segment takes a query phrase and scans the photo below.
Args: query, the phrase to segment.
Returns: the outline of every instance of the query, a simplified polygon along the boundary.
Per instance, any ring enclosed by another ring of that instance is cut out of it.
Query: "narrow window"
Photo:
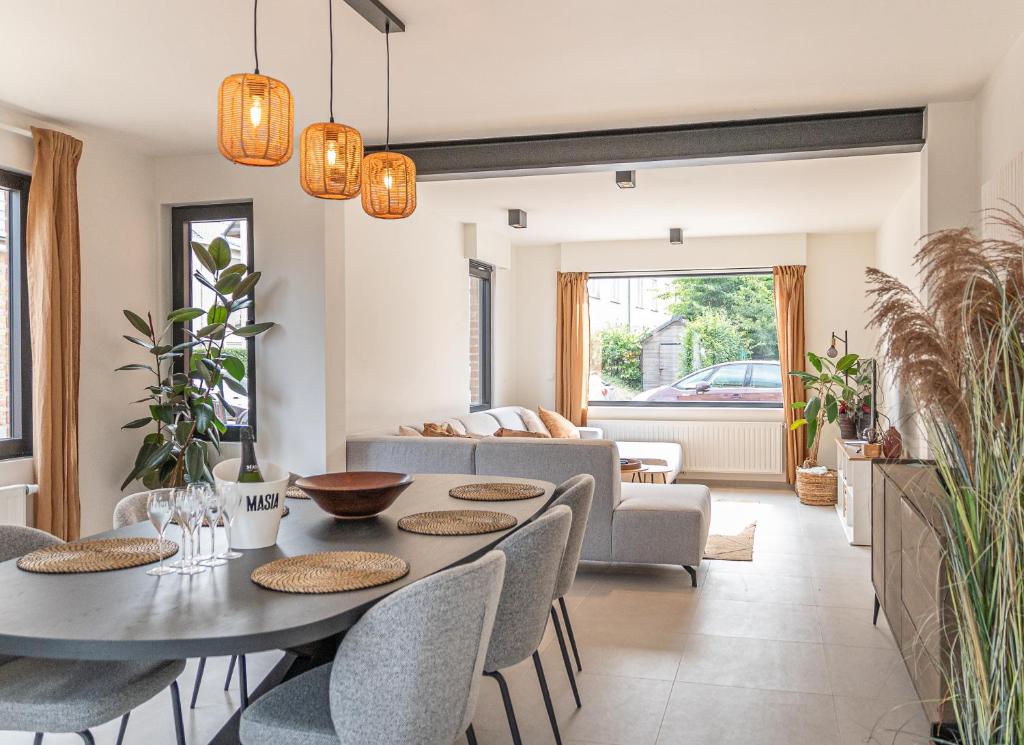
[[[0,458],[24,457],[31,454],[31,356],[27,289],[25,228],[30,180],[28,176],[0,170]]]
[[[493,267],[472,260],[469,265],[469,280],[470,326],[469,330],[470,390],[470,411],[484,410],[492,407],[492,283]]]

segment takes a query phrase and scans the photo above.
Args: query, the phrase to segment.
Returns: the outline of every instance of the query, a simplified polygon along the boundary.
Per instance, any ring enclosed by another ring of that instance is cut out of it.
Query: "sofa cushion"
[[[521,408],[520,415],[528,431],[533,432],[539,432],[550,436],[550,432],[536,412],[526,408]]]
[[[686,565],[697,567],[703,557],[708,534],[711,514],[710,490],[705,485],[683,484],[630,484],[621,486],[622,499],[613,514],[612,529],[612,560],[617,562]]]
[[[665,476],[666,482],[672,483],[681,471],[683,455],[682,446],[677,442],[618,442],[620,457],[627,458],[635,458],[647,465],[665,466],[671,469]]]
[[[538,407],[538,415],[550,433],[553,438],[566,439],[580,439],[580,433],[574,424],[562,415],[556,412],[548,410],[542,407]]]
[[[400,425],[398,431],[399,436],[423,436],[423,433],[418,429],[412,426]]]
[[[496,418],[486,411],[482,411],[456,417],[465,428],[467,434],[475,434],[488,436],[493,434],[501,425]]]
[[[388,471],[406,473],[436,473],[473,474],[475,467],[475,449],[478,444],[477,440],[466,438],[439,438],[390,436],[386,437],[349,437],[346,444],[347,461],[346,466],[349,471]]]
[[[506,438],[513,437],[519,437],[543,439],[551,439],[550,435],[538,432],[531,432],[523,430],[514,429],[510,429],[502,427],[497,430],[494,435],[496,437]]]
[[[423,424],[422,435],[425,437],[465,437],[466,435],[457,433],[451,425],[447,423],[431,423],[427,422]]]
[[[490,409],[485,412],[496,419],[501,427],[509,429],[524,431],[530,431],[523,418],[521,413],[523,409],[517,406],[509,406]]]

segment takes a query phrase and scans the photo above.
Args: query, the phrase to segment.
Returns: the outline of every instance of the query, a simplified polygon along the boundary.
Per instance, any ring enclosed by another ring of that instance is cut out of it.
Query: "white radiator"
[[[622,441],[679,442],[683,448],[684,472],[737,474],[778,475],[784,474],[785,459],[784,422],[702,421],[601,420],[587,422],[592,426],[601,427],[607,439]]]
[[[34,499],[39,487],[35,485],[20,484],[0,487],[0,524],[30,526],[34,523]]]

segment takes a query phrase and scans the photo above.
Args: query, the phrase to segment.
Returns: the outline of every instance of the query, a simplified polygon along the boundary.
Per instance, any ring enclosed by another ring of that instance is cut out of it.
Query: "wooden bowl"
[[[322,474],[298,479],[294,484],[304,492],[322,509],[338,519],[365,519],[376,515],[390,507],[401,493],[412,484],[413,480],[409,474],[386,472],[357,471]]]

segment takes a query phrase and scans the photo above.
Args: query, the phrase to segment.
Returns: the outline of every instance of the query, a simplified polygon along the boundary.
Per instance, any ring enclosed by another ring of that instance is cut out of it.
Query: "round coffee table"
[[[656,483],[667,484],[667,474],[673,470],[669,466],[650,465],[645,465],[641,468],[633,472],[630,481],[634,482],[656,484]]]

